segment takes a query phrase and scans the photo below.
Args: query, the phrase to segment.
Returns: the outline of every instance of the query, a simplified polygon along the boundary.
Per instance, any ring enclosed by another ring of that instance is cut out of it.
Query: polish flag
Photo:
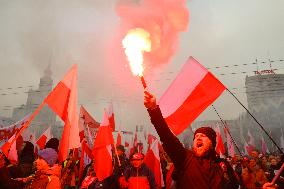
[[[234,157],[235,156],[235,152],[233,142],[231,136],[229,134],[228,128],[226,127],[225,126],[224,131],[227,143],[228,154],[230,157]]]
[[[248,131],[248,143],[247,141],[246,145],[247,143],[246,150],[249,156],[251,153],[255,148],[255,142],[254,138],[251,134],[249,128]]]
[[[87,143],[86,140],[83,140],[82,143],[82,148],[80,160],[79,175],[79,180],[81,180],[85,166],[89,164],[93,158],[92,152]]]
[[[217,154],[221,155],[220,156],[225,154],[225,148],[222,138],[220,129],[219,125],[218,125],[215,130],[217,136],[216,137],[216,146],[215,151],[216,149]]]
[[[89,135],[89,136],[93,136],[90,133],[90,128],[95,129],[95,128],[99,128],[100,124],[100,123],[97,122],[84,107],[84,106],[81,105],[80,109],[79,122],[79,131],[80,141],[82,141],[85,137],[85,127],[87,131]],[[92,142],[92,138],[88,138],[91,140]]]
[[[95,120],[91,115],[84,107],[85,106],[81,106],[80,109],[80,119],[82,119],[84,123],[84,125],[85,125],[91,128],[99,128],[100,124],[100,123]]]
[[[8,157],[7,157],[13,165],[14,164],[17,162],[18,162],[18,156],[16,146],[16,142],[12,143],[12,144],[8,153]],[[15,135],[14,135],[7,141],[10,142],[15,138]]]
[[[59,148],[58,159],[60,162],[64,161],[67,157],[69,149],[73,149],[78,148],[81,146],[80,142],[78,121],[79,122],[77,110],[77,103],[78,99],[77,95],[77,65],[74,65],[71,69],[65,76],[63,80],[59,82],[55,88],[51,92],[44,101],[65,123]]]
[[[94,165],[94,169],[99,180],[100,181],[101,181],[113,174],[112,173],[113,171],[112,162],[112,154],[111,147],[114,143],[113,137],[112,134],[112,129],[108,126],[110,125],[107,113],[105,111],[104,113],[104,117],[100,127],[97,133],[92,152],[94,159],[95,164]]]
[[[263,136],[261,136],[261,144],[262,154],[264,154],[264,155],[268,153],[269,153],[269,151],[267,147],[266,143]]]
[[[158,140],[155,140],[146,154],[144,160],[144,162],[151,171],[153,172],[158,188],[164,187],[164,182],[161,168],[159,152],[158,144]]]
[[[108,113],[108,117],[110,125],[110,128],[113,130],[111,131],[115,131],[115,121],[113,109],[113,106],[112,101],[109,106]]]
[[[173,163],[170,163],[168,173],[167,171],[166,180],[166,189],[171,189],[173,184],[172,174],[174,170],[174,166]]]
[[[46,143],[51,137],[51,127],[48,127],[48,128],[39,138],[36,142],[37,145],[39,146],[40,150],[44,149]]]
[[[226,88],[216,77],[205,68],[196,60],[191,56],[181,70],[179,74],[169,87],[165,93],[163,94],[158,103],[160,107],[162,114],[173,133],[177,135],[181,133],[211,104],[219,97]]]
[[[119,129],[117,137],[116,146],[118,146],[122,144],[122,139],[121,132]]]
[[[148,141],[147,142],[150,147],[151,145],[153,142],[153,141],[157,140],[157,138],[151,134],[148,134]]]
[[[0,136],[0,141],[6,139],[8,139],[8,141],[1,147],[2,151],[5,155],[7,158],[9,154],[9,150],[18,138],[21,137],[23,140],[22,136],[23,132],[28,125],[30,123],[28,123],[32,118],[31,119],[32,115],[30,114],[28,114],[21,120],[10,126],[4,128],[0,130],[1,136],[2,134],[4,138],[1,138]]]

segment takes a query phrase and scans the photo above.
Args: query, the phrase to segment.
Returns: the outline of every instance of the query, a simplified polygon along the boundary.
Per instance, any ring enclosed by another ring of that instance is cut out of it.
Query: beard
[[[203,157],[209,154],[210,150],[211,150],[211,146],[209,145],[203,145],[200,147],[193,147],[193,151],[195,155],[195,156],[199,157]]]

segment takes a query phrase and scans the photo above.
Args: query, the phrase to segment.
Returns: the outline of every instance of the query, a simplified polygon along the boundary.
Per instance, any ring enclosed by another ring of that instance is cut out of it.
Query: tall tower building
[[[14,121],[18,121],[26,115],[35,111],[37,107],[41,104],[45,97],[49,94],[52,89],[53,83],[53,81],[51,77],[52,73],[50,67],[50,63],[46,69],[45,69],[43,77],[40,78],[40,82],[37,90],[30,89],[28,92],[28,95],[26,104],[14,109],[13,112],[12,118]],[[38,136],[42,133],[43,133],[46,128],[50,126],[55,126],[56,122],[56,115],[46,104],[32,122],[29,128],[31,132],[35,132],[36,136]]]
[[[273,106],[277,108],[280,104],[284,102],[284,74],[268,74],[264,75],[257,75],[248,77],[247,75],[245,82],[248,105],[249,110],[258,112],[271,106]]]

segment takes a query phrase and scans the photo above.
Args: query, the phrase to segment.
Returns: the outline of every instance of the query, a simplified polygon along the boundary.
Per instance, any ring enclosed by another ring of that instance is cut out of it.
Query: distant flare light
[[[136,76],[143,77],[143,73],[144,69],[143,64],[143,53],[146,52],[150,52],[151,50],[151,44],[150,33],[145,30],[141,28],[136,28],[128,31],[127,35],[123,38],[122,44],[125,49],[125,53],[128,59],[131,69],[132,73]]]

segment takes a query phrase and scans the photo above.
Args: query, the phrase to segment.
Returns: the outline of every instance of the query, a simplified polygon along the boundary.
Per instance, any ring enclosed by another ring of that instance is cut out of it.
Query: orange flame
[[[131,29],[124,38],[122,42],[122,44],[125,49],[125,53],[127,56],[131,69],[132,73],[137,76],[143,76],[143,70],[144,72],[143,63],[143,53],[146,52],[150,52],[151,50],[151,46],[150,33],[149,33],[145,30],[141,28],[134,28],[136,29]]]

